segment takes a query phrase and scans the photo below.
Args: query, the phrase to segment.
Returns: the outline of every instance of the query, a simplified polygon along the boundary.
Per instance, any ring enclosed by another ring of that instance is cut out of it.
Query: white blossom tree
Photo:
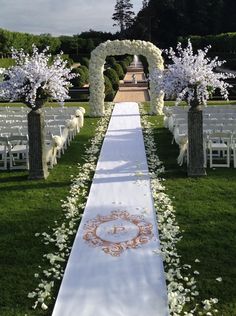
[[[234,77],[232,74],[215,72],[215,68],[220,66],[226,61],[219,61],[217,56],[212,60],[206,56],[210,47],[211,46],[205,48],[204,50],[198,50],[196,54],[194,54],[190,39],[186,48],[182,48],[180,42],[177,46],[177,53],[171,48],[166,52],[171,61],[171,62],[163,73],[158,70],[154,70],[151,75],[152,79],[155,83],[156,88],[158,91],[162,90],[168,98],[176,100],[176,105],[178,105],[181,100],[185,100],[190,107],[188,114],[188,152],[189,156],[188,175],[191,176],[198,176],[205,175],[203,148],[203,134],[202,111],[202,105],[206,105],[207,101],[217,89],[220,91],[221,95],[224,99],[228,99],[228,89],[231,85],[224,81],[225,79]]]
[[[69,98],[68,94],[68,90],[70,86],[70,81],[75,75],[70,73],[71,69],[67,68],[67,62],[63,60],[61,54],[52,59],[52,55],[48,54],[49,47],[41,52],[38,51],[37,47],[33,45],[33,51],[32,55],[26,54],[22,49],[18,51],[13,49],[12,52],[12,57],[17,64],[4,71],[5,80],[0,83],[0,98],[11,101],[20,101],[25,103],[31,110],[28,115],[29,152],[30,167],[29,174],[29,179],[37,179],[46,178],[48,173],[45,155],[45,145],[44,116],[41,108],[47,100],[52,99],[61,102]]]
[[[218,88],[223,98],[228,99],[228,89],[230,86],[227,82],[223,81],[228,78],[232,78],[232,74],[215,72],[214,69],[221,66],[226,61],[220,61],[217,56],[212,60],[206,56],[210,47],[210,45],[203,50],[198,50],[196,55],[194,53],[190,39],[186,48],[182,48],[180,42],[177,46],[177,53],[171,48],[166,52],[171,61],[163,75],[157,72],[153,74],[158,85],[161,84],[161,88],[164,90],[167,97],[172,99],[176,98],[176,105],[178,105],[181,100],[185,100],[189,105],[192,101],[197,99],[198,103],[201,104],[206,105],[207,101]]]

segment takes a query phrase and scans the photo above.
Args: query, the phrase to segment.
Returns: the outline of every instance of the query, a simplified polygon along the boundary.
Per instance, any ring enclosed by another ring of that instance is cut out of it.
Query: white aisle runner
[[[92,185],[83,218],[78,231],[66,269],[54,310],[53,316],[165,316],[169,315],[167,304],[167,296],[163,266],[161,257],[153,253],[159,246],[158,232],[156,227],[155,212],[152,199],[142,132],[138,107],[137,103],[117,103],[115,107],[103,145]]]

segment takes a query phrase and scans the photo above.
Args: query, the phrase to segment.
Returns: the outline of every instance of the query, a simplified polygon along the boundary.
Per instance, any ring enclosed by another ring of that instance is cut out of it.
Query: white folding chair
[[[233,135],[232,133],[231,144],[231,148],[233,155],[233,160],[234,168],[236,168],[236,133],[234,133]]]
[[[13,135],[8,138],[9,144],[9,150],[10,166],[10,170],[15,169],[29,169],[29,151],[28,136],[26,135]]]
[[[231,137],[231,133],[216,132],[208,135],[208,145],[210,160],[210,168],[215,167],[230,167],[230,151]]]
[[[7,170],[7,162],[8,146],[8,138],[6,137],[0,136],[0,170]]]

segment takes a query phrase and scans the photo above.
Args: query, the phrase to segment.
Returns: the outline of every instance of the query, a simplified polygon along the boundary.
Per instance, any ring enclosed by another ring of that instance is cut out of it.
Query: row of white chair
[[[232,160],[234,168],[236,168],[236,133],[229,132],[225,131],[218,131],[212,130],[210,131],[204,132],[203,137],[204,161],[205,167],[209,164],[210,168],[217,167],[230,167],[230,163]],[[179,145],[180,151],[179,155],[177,159],[179,165],[182,165],[185,160],[188,164],[188,134],[182,134],[180,135],[175,135],[174,140]]]
[[[217,167],[230,167],[231,160],[235,169],[236,167],[236,106],[226,106],[222,107],[216,106],[218,107],[210,107],[204,108],[203,115],[203,128],[204,138],[203,142],[204,152],[204,162],[206,167],[209,163],[210,168]],[[188,164],[188,135],[187,114],[188,108],[171,107],[164,110],[165,114],[164,119],[165,125],[173,134],[173,140],[179,145],[180,151],[177,161],[181,165],[185,160]]]
[[[27,126],[17,126],[19,127],[4,129],[0,129],[0,169],[5,171],[8,167],[8,161],[9,163],[9,169],[29,169],[28,136]],[[77,133],[79,133],[80,129],[84,123],[84,114],[85,112],[84,108],[77,108],[76,115],[71,119],[61,122],[65,125],[59,125],[57,120],[52,123],[55,125],[47,124],[46,129],[46,140],[45,144],[46,150],[46,156],[47,162],[52,169],[57,162],[57,158],[60,158],[63,153]]]

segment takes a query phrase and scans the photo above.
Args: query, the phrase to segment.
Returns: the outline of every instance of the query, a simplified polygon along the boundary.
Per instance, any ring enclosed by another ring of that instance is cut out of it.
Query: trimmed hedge
[[[149,67],[147,60],[145,56],[141,55],[140,54],[139,58],[143,65],[144,71],[144,72],[146,75],[146,77],[149,72],[149,70],[148,65]]]
[[[72,85],[75,87],[83,87],[86,83],[86,76],[82,68],[73,68],[71,72],[79,75],[77,76],[79,77],[76,77],[72,79],[71,80]]]
[[[114,89],[113,88],[112,84],[109,78],[105,75],[104,76],[105,92],[105,101],[113,101],[115,93]]]
[[[124,73],[123,69],[120,64],[117,63],[113,65],[112,68],[113,69],[115,70],[120,80],[122,80],[124,77]]]
[[[83,70],[85,77],[85,82],[88,83],[89,81],[89,72],[88,68],[84,65],[81,65],[79,68]]]
[[[127,62],[128,66],[130,65],[133,60],[133,56],[131,55],[126,55],[124,61]]]
[[[120,61],[119,64],[120,64],[122,68],[124,73],[128,72],[127,71],[127,67],[128,69],[127,61],[126,63],[123,59],[123,61]]]
[[[209,45],[211,46],[211,51],[216,52],[232,53],[236,53],[236,32],[232,32],[228,33],[224,33],[216,35],[198,36],[197,35],[193,36],[183,37],[179,37],[178,40],[179,41],[185,45],[187,44],[188,37],[190,39],[194,48],[194,49],[198,49],[203,48]]]
[[[83,57],[80,62],[80,64],[86,66],[88,69],[89,67],[89,58],[85,57]]]
[[[108,56],[106,59],[106,63],[111,67],[116,64],[116,59],[112,56]]]
[[[109,68],[105,70],[104,75],[108,77],[110,80],[112,84],[114,90],[118,90],[119,86],[119,78],[115,70],[111,68]]]

